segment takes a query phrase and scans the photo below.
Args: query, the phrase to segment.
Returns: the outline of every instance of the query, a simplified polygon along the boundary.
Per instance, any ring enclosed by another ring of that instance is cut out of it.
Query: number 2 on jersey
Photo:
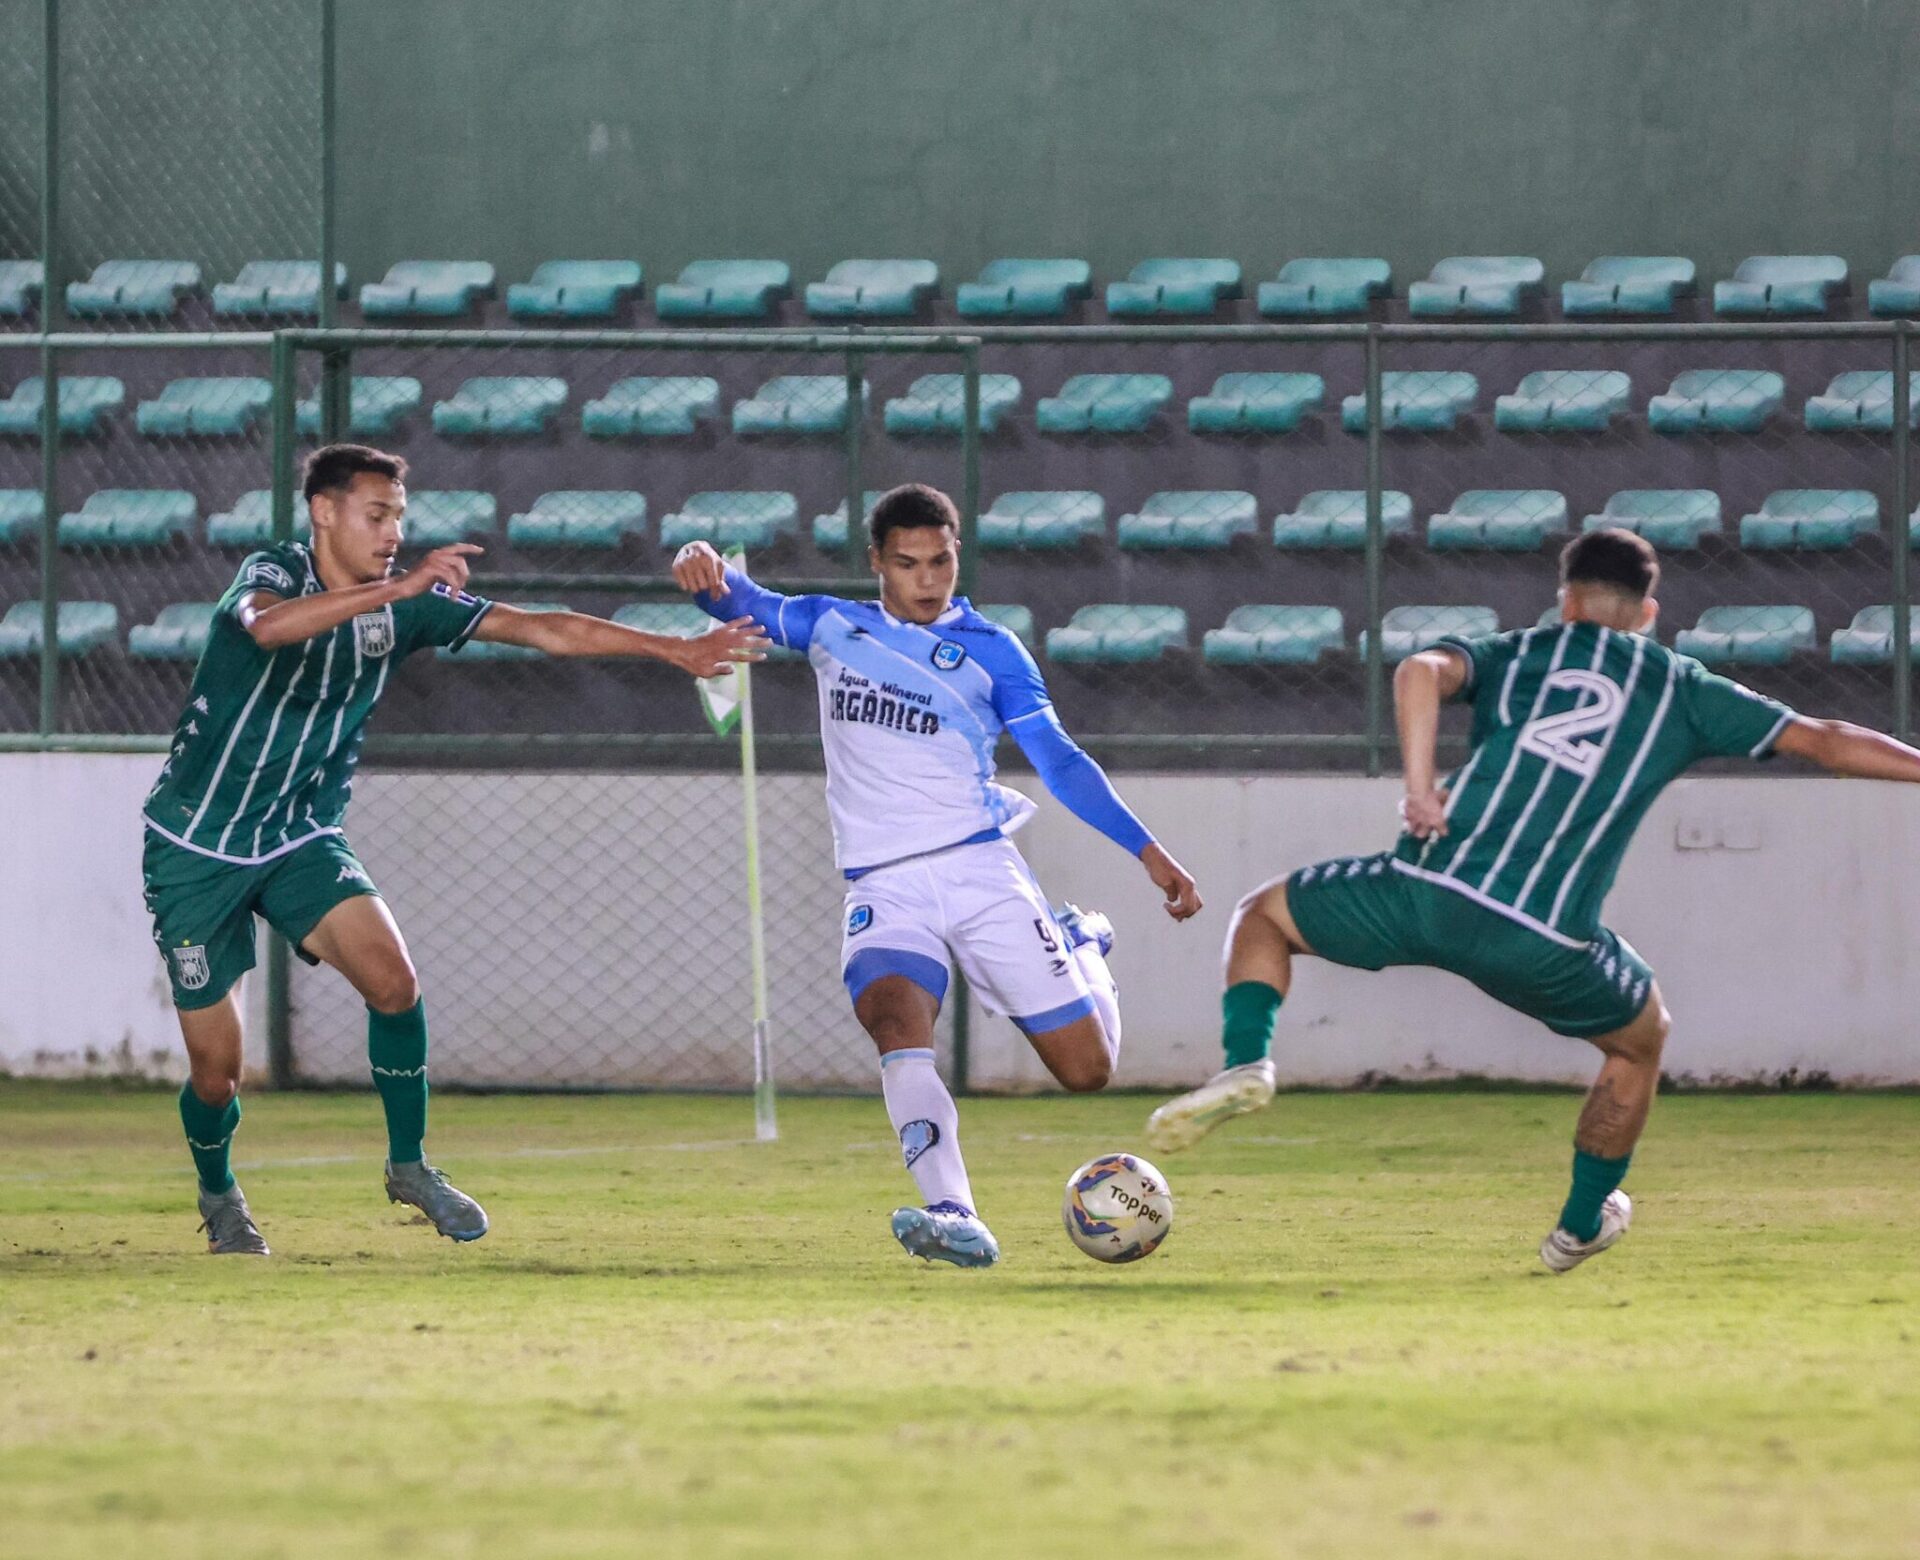
[[[1580,701],[1571,710],[1530,720],[1522,729],[1518,739],[1521,748],[1584,777],[1591,777],[1603,757],[1605,738],[1620,721],[1626,702],[1622,689],[1611,680],[1595,672],[1565,668],[1547,677],[1543,694],[1572,691]]]

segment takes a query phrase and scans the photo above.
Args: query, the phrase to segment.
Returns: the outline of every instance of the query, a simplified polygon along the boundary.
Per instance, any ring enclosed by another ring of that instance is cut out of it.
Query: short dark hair
[[[403,457],[360,444],[336,443],[317,448],[306,460],[303,471],[303,497],[309,501],[319,493],[344,493],[358,474],[371,473],[404,483],[409,465]]]
[[[1607,528],[1579,535],[1562,550],[1560,563],[1562,585],[1602,585],[1636,600],[1649,596],[1658,584],[1660,569],[1656,551],[1642,536],[1623,529]]]
[[[876,501],[868,519],[869,535],[874,548],[883,547],[889,534],[896,529],[931,527],[944,527],[957,535],[960,527],[958,510],[949,496],[926,484],[909,483],[889,490]]]

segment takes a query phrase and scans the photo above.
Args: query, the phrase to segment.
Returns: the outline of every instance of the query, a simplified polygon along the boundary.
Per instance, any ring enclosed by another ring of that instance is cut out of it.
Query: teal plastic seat
[[[1383,615],[1381,627],[1382,660],[1393,665],[1449,636],[1473,639],[1499,632],[1496,610],[1483,606],[1410,605],[1391,608]],[[1364,659],[1369,651],[1369,635],[1364,629],[1358,637],[1357,653]]]
[[[1868,490],[1786,489],[1769,494],[1758,511],[1743,517],[1740,523],[1740,545],[1751,550],[1839,550],[1850,546],[1859,538],[1879,530],[1878,498]]]
[[[1084,540],[1105,538],[1107,509],[1100,493],[1084,490],[1054,491],[1015,491],[1002,494],[978,520],[977,537],[982,548],[1001,550],[1051,551],[1077,548]]]
[[[0,317],[19,318],[27,316],[36,307],[44,287],[44,265],[38,260],[0,260]]]
[[[557,490],[540,495],[528,511],[508,517],[507,537],[514,546],[540,546],[616,548],[628,539],[644,535],[647,502],[643,494],[628,490]]]
[[[391,266],[381,282],[364,284],[359,293],[362,312],[368,318],[424,317],[433,318],[457,317],[471,312],[482,300],[493,295],[496,287],[495,267],[483,261],[402,261]]]
[[[1222,302],[1241,296],[1242,270],[1236,261],[1216,258],[1153,258],[1136,265],[1126,280],[1110,283],[1106,291],[1107,311],[1113,316],[1199,316],[1213,314]]]
[[[1674,646],[1680,654],[1692,656],[1709,665],[1781,665],[1795,653],[1815,648],[1815,622],[1813,612],[1805,606],[1773,605],[1765,606],[1718,606],[1705,609],[1695,627],[1678,633]]]
[[[582,425],[588,436],[598,438],[690,436],[696,432],[700,423],[718,418],[721,387],[716,379],[703,376],[639,377],[617,380],[602,398],[589,400],[583,408]]]
[[[135,659],[171,662],[197,662],[205,650],[218,606],[214,602],[175,603],[163,607],[152,623],[135,625],[128,632],[128,652]]]
[[[1894,379],[1890,371],[1852,371],[1834,376],[1824,394],[1810,398],[1805,405],[1805,424],[1810,432],[1892,432]],[[1920,373],[1909,373],[1909,427],[1920,430]]]
[[[976,281],[961,284],[956,293],[956,310],[961,316],[971,318],[1055,318],[1065,316],[1071,304],[1091,297],[1091,267],[1085,260],[1056,258],[1040,259],[1003,258],[987,263]]]
[[[1054,661],[1081,664],[1139,664],[1161,660],[1170,652],[1189,648],[1188,618],[1184,609],[1162,605],[1098,604],[1081,607],[1065,626],[1050,630],[1046,637],[1047,656]]]
[[[1620,371],[1546,370],[1525,374],[1513,394],[1495,399],[1495,426],[1503,432],[1603,432],[1615,416],[1627,410],[1632,390],[1630,376]]]
[[[679,510],[663,516],[660,523],[660,545],[673,550],[694,539],[708,540],[721,550],[734,546],[753,549],[769,546],[779,537],[793,535],[798,527],[798,502],[791,492],[770,490],[720,490],[695,493],[687,498]]]
[[[738,318],[765,318],[772,314],[777,302],[791,293],[791,269],[785,262],[766,260],[699,260],[684,267],[676,282],[660,285],[655,292],[655,308],[661,319]]]
[[[232,282],[216,283],[212,290],[212,310],[217,317],[251,319],[314,318],[319,317],[321,270],[318,260],[258,260],[246,262]],[[335,296],[347,297],[347,271],[344,264],[335,262]]]
[[[1920,255],[1907,255],[1895,260],[1887,277],[1872,280],[1869,284],[1869,312],[1877,317],[1905,317],[1920,314]]]
[[[1036,422],[1040,431],[1059,434],[1099,433],[1110,434],[1144,431],[1172,397],[1172,382],[1167,376],[1154,374],[1082,374],[1069,377],[1056,396],[1041,399],[1036,408]]]
[[[1296,511],[1276,515],[1273,525],[1274,546],[1283,549],[1322,549],[1363,550],[1366,546],[1366,490],[1315,490],[1304,495]],[[1410,495],[1399,490],[1381,491],[1381,526],[1386,537],[1411,535],[1413,528],[1413,510]]]
[[[360,438],[393,434],[403,420],[418,410],[424,401],[421,381],[411,376],[364,376],[354,375],[349,384],[349,433]],[[303,435],[317,435],[320,425],[319,401],[317,396],[296,402],[296,426]]]
[[[644,281],[641,264],[628,260],[550,260],[539,265],[528,282],[510,284],[507,294],[508,315],[517,319],[608,319],[640,294]]]
[[[483,662],[521,661],[545,658],[545,653],[531,647],[497,641],[488,641],[475,638],[456,648],[445,646],[437,647],[435,654],[439,660],[456,659],[464,663]],[[508,604],[520,611],[539,614],[571,610],[563,604],[543,602],[538,603],[514,602]]]
[[[1385,297],[1391,292],[1391,269],[1388,261],[1378,258],[1299,258],[1285,262],[1274,281],[1260,283],[1256,293],[1260,315],[1275,318],[1321,317],[1365,313],[1373,299]]]
[[[193,494],[178,490],[139,490],[111,489],[90,494],[79,511],[62,514],[57,525],[60,545],[105,548],[156,548],[188,538],[199,514]]]
[[[37,489],[0,489],[0,545],[13,545],[33,539],[40,531],[45,516],[44,495]]]
[[[1208,395],[1192,398],[1188,404],[1188,424],[1191,431],[1229,434],[1252,433],[1281,433],[1294,431],[1307,411],[1323,405],[1326,384],[1319,374],[1284,372],[1238,372],[1219,375]]]
[[[1568,505],[1563,495],[1553,490],[1471,490],[1461,493],[1447,511],[1431,516],[1426,539],[1432,550],[1536,551],[1550,538],[1564,533],[1568,527]]]
[[[1120,547],[1133,550],[1217,550],[1227,548],[1236,537],[1254,535],[1258,526],[1257,505],[1252,492],[1224,490],[1158,491],[1147,498],[1137,513],[1120,516],[1117,531]]]
[[[1756,255],[1741,261],[1733,279],[1715,283],[1713,303],[1715,313],[1725,317],[1770,317],[1786,315],[1816,315],[1826,313],[1835,299],[1849,288],[1849,268],[1843,258],[1831,255]]]
[[[1538,258],[1525,256],[1455,256],[1436,262],[1428,278],[1411,284],[1408,294],[1409,312],[1416,316],[1457,317],[1510,317],[1518,315],[1524,303],[1539,297],[1544,287],[1544,265]]]
[[[1861,609],[1847,628],[1836,630],[1830,640],[1830,659],[1836,664],[1884,666],[1893,661],[1894,626],[1892,606],[1876,605]],[[1920,609],[1909,609],[1909,659],[1920,660]]]
[[[1724,432],[1752,433],[1760,431],[1782,402],[1785,388],[1782,376],[1775,372],[1744,369],[1702,369],[1679,374],[1667,393],[1654,396],[1648,406],[1648,422],[1653,431],[1671,435]]]
[[[206,538],[209,544],[226,547],[260,547],[270,544],[272,528],[272,494],[270,490],[254,490],[241,494],[229,510],[209,514],[206,527]],[[300,537],[309,536],[311,528],[307,507],[296,490],[293,502],[293,535]]]
[[[844,498],[831,512],[813,517],[811,532],[815,545],[825,551],[844,552],[849,544],[847,502]],[[867,489],[863,495],[863,521],[870,516],[873,508],[885,490]]]
[[[732,425],[736,435],[821,435],[845,431],[850,403],[846,378],[838,374],[778,376],[763,383],[751,398],[736,402],[732,410]],[[862,381],[863,413],[868,395],[868,385]]]
[[[272,389],[268,380],[256,377],[209,377],[177,379],[165,386],[159,398],[141,403],[136,410],[136,428],[147,437],[242,437],[257,430],[271,405]]]
[[[103,432],[106,416],[123,408],[126,394],[122,380],[109,376],[61,376],[59,380],[59,428],[62,435],[87,436]],[[37,375],[21,380],[7,400],[0,403],[0,435],[37,439],[40,433],[45,394],[45,379]]]
[[[1479,381],[1474,374],[1462,371],[1389,371],[1381,374],[1381,419],[1383,431],[1441,432],[1454,430],[1460,417],[1474,409],[1479,399]],[[1360,393],[1342,399],[1342,426],[1350,433],[1364,433],[1367,425],[1366,395]]]
[[[1648,490],[1621,490],[1611,495],[1601,513],[1585,517],[1582,528],[1586,532],[1612,528],[1632,531],[1662,550],[1691,550],[1699,548],[1702,537],[1722,533],[1722,507],[1717,493],[1702,489],[1656,489]]]
[[[119,613],[112,603],[97,601],[60,601],[57,606],[56,627],[57,649],[61,656],[79,656],[117,641]],[[43,606],[39,600],[14,603],[0,619],[0,658],[39,657],[42,652]]]
[[[1035,620],[1031,609],[1021,604],[990,604],[979,606],[976,610],[985,618],[1012,633],[1031,651],[1037,644]]]
[[[964,427],[964,374],[927,374],[914,380],[905,396],[887,399],[883,411],[884,426],[890,434],[960,434]],[[979,375],[979,428],[982,433],[996,432],[1003,418],[1019,404],[1023,385],[1015,375],[995,373]]]
[[[1222,666],[1277,665],[1314,665],[1344,645],[1344,627],[1340,609],[1328,606],[1247,605],[1232,610],[1222,627],[1203,634],[1202,657],[1207,664]]]
[[[154,260],[110,260],[97,266],[87,281],[67,284],[67,312],[75,318],[120,317],[166,318],[172,316],[185,296],[202,286],[202,268],[190,261]]]
[[[424,490],[410,493],[402,521],[406,546],[430,548],[492,537],[498,530],[497,502],[492,494],[471,490]]]
[[[1579,279],[1561,285],[1562,314],[1571,317],[1672,314],[1678,299],[1696,292],[1697,272],[1693,261],[1680,256],[1601,256],[1588,265]]]
[[[544,432],[552,418],[565,406],[569,391],[566,380],[550,376],[471,377],[450,398],[433,405],[432,424],[437,433],[464,436],[534,436]]]
[[[859,318],[863,319],[912,317],[936,295],[940,281],[937,263],[924,259],[849,259],[832,266],[823,282],[809,284],[804,291],[807,314],[817,318]]]

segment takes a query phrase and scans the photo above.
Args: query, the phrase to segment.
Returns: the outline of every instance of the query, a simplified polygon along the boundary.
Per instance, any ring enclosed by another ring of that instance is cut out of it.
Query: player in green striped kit
[[[425,1160],[427,1025],[415,971],[394,918],[344,838],[341,827],[364,727],[396,663],[415,650],[485,640],[523,645],[552,655],[649,657],[702,677],[759,657],[767,642],[744,618],[691,640],[644,633],[576,612],[530,613],[465,594],[471,543],[436,549],[410,571],[395,572],[406,500],[404,460],[363,446],[332,444],[310,456],[303,480],[313,544],[289,541],[250,555],[221,601],[167,760],[145,804],[144,887],[191,1065],[179,1110],[200,1180],[199,1206],[213,1253],[268,1254],[229,1166],[230,1145],[240,1117],[242,1029],[234,985],[254,963],[254,916],[262,917],[288,938],[301,958],[340,969],[368,1005],[369,1062],[388,1122],[388,1197],[421,1208],[441,1233],[465,1242],[486,1234],[487,1215]]]
[[[1446,639],[1400,664],[1394,692],[1405,771],[1404,832],[1395,851],[1320,863],[1261,886],[1240,901],[1228,936],[1223,1011],[1224,1072],[1153,1112],[1147,1138],[1156,1151],[1180,1151],[1229,1118],[1264,1106],[1275,1092],[1270,1037],[1297,956],[1310,954],[1363,970],[1414,964],[1452,971],[1557,1033],[1591,1041],[1605,1058],[1576,1125],[1572,1190],[1540,1253],[1550,1270],[1562,1273],[1614,1243],[1630,1224],[1631,1202],[1619,1187],[1648,1116],[1670,1023],[1654,974],[1634,949],[1600,922],[1600,910],[1634,831],[1661,790],[1700,758],[1797,754],[1841,775],[1920,782],[1920,751],[1862,727],[1800,716],[1647,638],[1657,614],[1658,563],[1650,544],[1627,531],[1603,530],[1578,537],[1561,555],[1561,623],[1473,640]],[[1459,771],[1436,784],[1434,756],[1441,702],[1456,698],[1472,702],[1471,752]]]

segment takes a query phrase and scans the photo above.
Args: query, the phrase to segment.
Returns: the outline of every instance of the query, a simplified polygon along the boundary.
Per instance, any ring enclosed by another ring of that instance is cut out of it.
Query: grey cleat
[[[1158,1153],[1180,1152],[1190,1148],[1218,1126],[1231,1118],[1265,1108],[1275,1094],[1275,1072],[1271,1057],[1225,1069],[1198,1088],[1165,1103],[1152,1113],[1144,1131],[1149,1146]]]
[[[1607,1195],[1601,1207],[1601,1229],[1591,1241],[1582,1241],[1563,1227],[1557,1227],[1541,1242],[1540,1253],[1541,1261],[1554,1274],[1564,1274],[1589,1258],[1607,1250],[1627,1232],[1631,1224],[1632,1207],[1630,1199],[1624,1191],[1617,1189]]]
[[[423,1161],[399,1165],[388,1162],[385,1167],[385,1188],[391,1202],[408,1204],[422,1211],[442,1235],[463,1243],[478,1240],[488,1232],[489,1222],[486,1213],[477,1202],[451,1185],[444,1173]]]
[[[197,1200],[202,1218],[201,1229],[208,1233],[208,1254],[239,1254],[267,1256],[270,1250],[254,1221],[244,1195],[237,1182],[224,1193],[210,1194],[202,1189]]]

